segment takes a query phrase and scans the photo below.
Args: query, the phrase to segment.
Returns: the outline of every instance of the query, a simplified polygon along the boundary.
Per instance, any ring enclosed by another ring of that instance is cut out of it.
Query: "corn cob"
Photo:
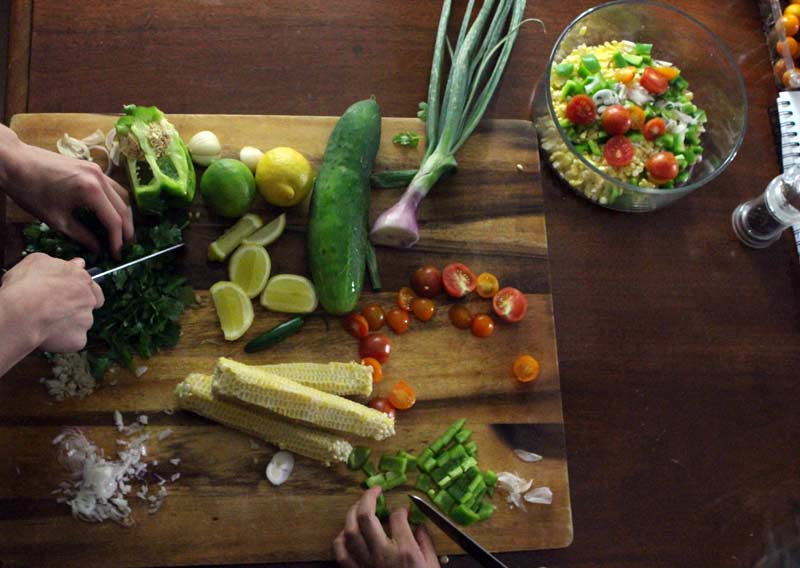
[[[342,397],[323,392],[253,366],[248,366],[226,358],[220,358],[215,368],[213,386],[214,394],[237,399],[243,402],[261,407],[286,417],[303,421],[322,427],[347,432],[361,436],[382,440],[394,434],[394,419],[386,414]]]
[[[212,393],[212,376],[193,373],[176,387],[175,392],[179,407],[196,413],[215,421],[258,437],[279,447],[316,460],[328,465],[332,462],[345,462],[352,451],[351,444],[328,433],[287,421],[269,413],[257,411],[216,399]]]
[[[263,365],[256,366],[258,368],[305,385],[328,393],[342,396],[349,395],[360,395],[369,396],[372,391],[372,367],[352,362],[347,363],[337,362],[332,362],[327,364],[311,363],[294,363]]]

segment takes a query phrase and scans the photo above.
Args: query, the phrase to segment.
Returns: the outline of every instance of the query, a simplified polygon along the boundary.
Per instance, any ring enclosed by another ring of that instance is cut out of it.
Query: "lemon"
[[[270,258],[265,248],[259,245],[243,245],[238,248],[231,258],[229,266],[229,277],[232,282],[239,285],[249,298],[255,298],[263,290],[267,283],[271,267]]]
[[[299,204],[310,192],[314,182],[314,173],[311,165],[305,157],[294,149],[287,147],[276,147],[265,153],[259,161],[256,169],[255,182],[261,194],[268,203],[282,207],[289,207]]]
[[[253,233],[242,241],[242,245],[256,245],[267,246],[279,238],[285,229],[286,223],[286,214],[282,213],[281,215]]]
[[[248,213],[240,219],[222,235],[210,244],[208,250],[208,259],[214,261],[223,261],[247,237],[263,226],[263,220],[257,215]]]
[[[255,181],[252,173],[246,165],[238,160],[226,158],[215,161],[205,170],[200,182],[200,189],[204,202],[216,213],[225,217],[238,217],[244,215],[251,207],[255,194]]]
[[[270,310],[287,313],[308,313],[314,311],[318,304],[317,295],[312,282],[303,276],[288,274],[281,274],[273,277],[269,280],[260,298],[261,305]]]
[[[228,281],[221,281],[216,283],[211,287],[210,291],[225,339],[229,341],[233,341],[243,336],[252,324],[254,319],[254,314],[251,300],[239,285]]]

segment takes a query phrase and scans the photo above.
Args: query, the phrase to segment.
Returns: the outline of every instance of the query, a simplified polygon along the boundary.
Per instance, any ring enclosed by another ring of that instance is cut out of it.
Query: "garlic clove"
[[[239,158],[254,174],[256,171],[257,165],[264,153],[260,149],[250,146],[245,146],[240,151]]]
[[[266,468],[266,476],[271,483],[277,486],[283,484],[289,477],[294,467],[295,458],[293,454],[287,451],[279,451],[272,458]]]
[[[203,166],[207,166],[214,161],[221,157],[221,145],[217,136],[212,132],[207,130],[196,133],[189,141],[187,148],[191,155],[193,161],[197,164]]]

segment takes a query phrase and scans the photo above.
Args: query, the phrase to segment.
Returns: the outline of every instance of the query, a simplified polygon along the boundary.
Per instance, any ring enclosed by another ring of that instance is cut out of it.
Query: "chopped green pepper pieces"
[[[574,65],[569,63],[562,63],[555,66],[555,70],[557,75],[564,77],[569,77],[573,75],[574,69]]]
[[[412,501],[409,510],[408,520],[410,524],[416,525],[420,525],[425,523],[427,519],[425,515],[418,507],[415,502]]]
[[[474,512],[469,508],[462,504],[452,509],[450,513],[454,521],[464,526],[470,525],[480,520],[480,516]]]
[[[449,513],[451,509],[455,504],[455,502],[451,496],[444,489],[438,492],[433,500],[436,505],[443,511]]]
[[[688,81],[680,75],[679,75],[670,82],[670,87],[671,86],[681,91],[685,90],[688,86]]]
[[[647,43],[636,43],[634,48],[636,53],[640,55],[651,55],[653,46],[653,44]]]
[[[644,142],[645,139],[642,133],[640,132],[633,131],[629,131],[626,135],[631,142],[638,143]]]
[[[671,150],[673,148],[674,140],[672,134],[664,134],[655,140],[655,144],[660,147],[667,150]]]
[[[464,445],[464,447],[468,454],[473,457],[477,455],[477,445],[475,441],[474,440]]]
[[[383,492],[378,497],[376,501],[376,516],[381,520],[386,520],[389,516],[389,512]]]
[[[577,94],[582,94],[585,92],[583,84],[575,80],[569,79],[565,84],[562,89],[561,95],[563,99],[573,96]]]
[[[592,74],[600,72],[601,68],[600,64],[596,56],[592,54],[589,54],[581,56],[582,65]]]
[[[419,474],[416,481],[415,487],[421,491],[427,493],[430,489],[434,489],[437,487],[431,477],[425,474]]]
[[[383,490],[387,491],[399,486],[407,482],[407,475],[399,473],[393,471],[385,472],[385,481],[382,486]]]
[[[385,489],[386,478],[383,473],[379,473],[368,478],[365,482],[366,487],[370,488],[378,485]]]
[[[592,155],[598,156],[602,155],[602,151],[597,143],[593,140],[588,140],[588,148]]]
[[[352,470],[357,470],[363,467],[371,455],[371,449],[363,446],[355,446],[348,457],[347,462],[347,467]]]
[[[368,476],[366,477],[371,477],[379,473],[375,465],[371,462],[366,462],[362,467],[362,471]]]
[[[490,503],[486,502],[482,502],[480,507],[478,511],[478,516],[481,521],[488,519],[495,511],[496,507]]]
[[[492,470],[488,470],[483,473],[484,480],[487,486],[491,487],[495,486],[498,479],[497,474]]]
[[[616,68],[620,68],[625,67],[629,64],[628,63],[621,52],[617,52],[612,56],[612,60]]]
[[[458,443],[462,444],[468,441],[472,433],[471,429],[463,429],[456,434],[455,438]]]
[[[624,53],[622,56],[627,64],[637,67],[641,65],[643,61],[643,57],[639,55]]]
[[[402,474],[406,472],[408,461],[404,458],[389,455],[385,455],[381,457],[378,468],[384,472],[396,472]]]

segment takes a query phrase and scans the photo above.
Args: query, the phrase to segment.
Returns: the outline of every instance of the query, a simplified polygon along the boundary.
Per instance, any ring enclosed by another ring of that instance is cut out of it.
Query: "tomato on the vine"
[[[494,322],[490,316],[485,314],[479,314],[472,318],[471,325],[471,330],[472,334],[478,337],[487,337],[493,333],[495,326]]]
[[[383,310],[380,305],[372,303],[364,307],[361,314],[367,321],[369,326],[369,331],[376,331],[384,325],[385,319],[385,315]]]
[[[408,287],[401,287],[399,291],[398,290],[397,303],[398,307],[406,311],[411,311],[411,303],[416,296],[416,295],[412,289]]]
[[[410,322],[409,312],[399,308],[393,308],[386,313],[386,322],[388,325],[395,333],[400,334],[404,333],[409,330]]]
[[[428,265],[418,269],[413,273],[411,281],[413,290],[420,296],[428,298],[432,298],[441,293],[442,287],[442,274],[440,270],[434,266]]]
[[[509,322],[519,322],[524,316],[527,309],[527,301],[523,293],[517,289],[512,287],[506,287],[498,292],[493,299],[493,308],[496,314],[502,319]]]
[[[381,334],[372,334],[361,339],[359,346],[359,356],[362,358],[371,358],[375,359],[382,364],[385,364],[388,359],[391,352],[391,343],[388,337]]]
[[[413,388],[409,384],[402,380],[399,380],[392,389],[389,395],[389,402],[396,408],[400,410],[406,410],[412,407],[416,401],[416,394]]]
[[[361,314],[351,313],[342,320],[343,327],[349,334],[358,339],[366,337],[369,332],[369,325],[366,319]]]
[[[573,97],[567,105],[565,112],[566,118],[575,124],[580,125],[587,125],[592,123],[596,119],[597,113],[596,105],[590,96],[583,94],[578,94]]]
[[[465,265],[461,263],[453,263],[446,266],[443,272],[443,281],[444,287],[448,295],[456,298],[460,298],[473,291],[477,285],[474,273]]]
[[[635,148],[630,140],[625,135],[617,135],[610,138],[603,147],[603,155],[608,164],[614,167],[622,167],[627,165],[633,160],[635,153]]]
[[[368,404],[369,407],[384,413],[393,418],[397,417],[395,408],[387,398],[383,397],[376,397],[369,401]]]
[[[460,329],[469,329],[471,325],[473,317],[469,309],[464,304],[454,304],[449,311],[449,316],[450,320],[454,326]]]

